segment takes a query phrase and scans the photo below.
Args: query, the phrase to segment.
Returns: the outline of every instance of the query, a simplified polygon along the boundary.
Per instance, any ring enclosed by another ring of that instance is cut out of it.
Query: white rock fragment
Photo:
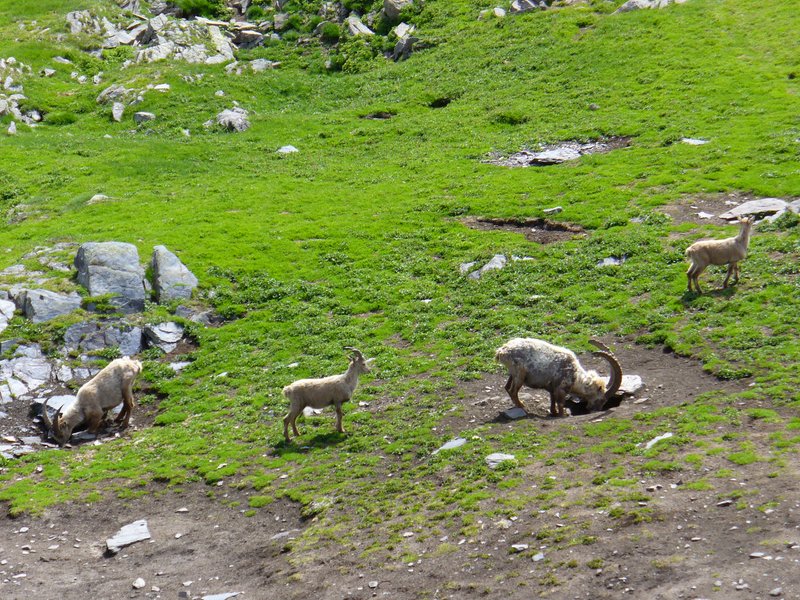
[[[278,149],[276,152],[280,154],[285,154],[298,153],[299,151],[297,148],[292,145],[285,145]]]
[[[652,439],[645,444],[645,449],[649,449],[653,447],[657,442],[673,437],[673,435],[671,432],[667,432]]]
[[[107,551],[112,554],[118,553],[120,549],[131,544],[151,538],[146,520],[139,520],[124,526],[123,526],[115,536],[106,540]]]
[[[467,443],[467,440],[459,437],[449,441],[436,450],[431,454],[436,455],[441,451],[454,449],[462,446]]]

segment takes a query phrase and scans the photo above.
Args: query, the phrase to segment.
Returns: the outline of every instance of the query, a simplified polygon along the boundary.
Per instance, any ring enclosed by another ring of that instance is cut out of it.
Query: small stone
[[[156,119],[156,115],[149,112],[141,111],[135,113],[133,117],[135,123],[139,124],[151,121]]]
[[[503,412],[503,416],[511,420],[515,420],[527,417],[528,413],[523,409],[519,407],[514,407]]]
[[[753,552],[749,554],[750,559],[760,558],[764,558],[766,553],[762,552]]]
[[[563,207],[559,206],[554,207],[546,209],[543,209],[543,213],[547,215],[550,215],[557,214],[563,211]]]
[[[524,543],[520,543],[518,544],[514,544],[510,547],[517,553],[522,552],[528,549],[529,545]]]
[[[729,506],[733,503],[733,500],[729,499],[725,499],[717,503],[716,506],[720,507],[724,507]]]
[[[781,587],[777,587],[769,591],[769,595],[775,597],[780,596],[784,593]]]
[[[281,154],[285,154],[298,153],[299,151],[297,148],[291,145],[285,145],[278,149],[276,152]]]
[[[377,581],[370,581],[368,584],[368,585],[371,589],[375,589],[378,588],[379,584],[379,582]]]
[[[542,552],[536,554],[532,557],[532,561],[534,562],[538,562],[544,559],[545,557],[544,553],[540,553]]]
[[[142,577],[138,578],[132,583],[132,587],[135,589],[140,589],[144,587],[145,585],[145,581]]]
[[[437,454],[443,450],[449,450],[457,448],[467,443],[467,440],[463,438],[456,438],[450,441],[449,441],[433,452],[432,454]]]

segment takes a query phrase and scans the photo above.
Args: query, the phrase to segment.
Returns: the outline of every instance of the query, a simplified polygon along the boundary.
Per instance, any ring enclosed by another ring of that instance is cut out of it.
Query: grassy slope
[[[492,370],[493,347],[516,333],[542,335],[578,348],[592,334],[629,334],[700,357],[709,369],[731,378],[754,373],[757,383],[747,397],[773,404],[791,416],[797,404],[796,340],[798,228],[756,235],[737,289],[698,298],[686,295],[682,251],[692,239],[721,231],[670,226],[657,207],[692,194],[737,191],[785,198],[797,193],[798,82],[798,16],[791,3],[696,0],[675,8],[610,16],[584,7],[478,22],[479,3],[429,1],[417,24],[436,46],[399,65],[380,61],[359,75],[323,74],[317,50],[284,58],[280,47],[254,51],[251,55],[285,59],[284,69],[252,76],[227,76],[222,69],[164,63],[120,69],[85,60],[82,72],[105,71],[103,86],[78,86],[63,69],[52,79],[30,78],[24,86],[33,106],[77,115],[74,125],[21,128],[16,138],[1,137],[0,181],[9,204],[23,202],[34,216],[0,230],[0,244],[10,265],[33,246],[61,241],[118,240],[136,243],[144,257],[156,243],[177,250],[225,315],[242,317],[202,333],[192,367],[173,379],[148,361],[150,378],[163,395],[157,427],[136,433],[131,440],[70,452],[51,452],[4,466],[0,498],[10,501],[12,511],[33,510],[68,497],[95,499],[107,489],[134,495],[154,480],[176,483],[198,478],[253,489],[256,505],[285,494],[305,504],[322,495],[335,496],[364,526],[397,530],[420,518],[419,506],[468,529],[489,489],[510,512],[533,501],[518,488],[530,472],[556,468],[544,449],[570,427],[540,432],[532,420],[501,436],[478,424],[471,433],[482,437],[462,452],[417,462],[444,440],[431,430],[452,407],[456,382]],[[683,410],[666,410],[569,438],[577,457],[593,446],[612,449],[609,467],[620,481],[651,468],[684,469],[686,482],[698,478],[704,459],[740,450],[741,438],[716,439],[711,423],[734,423],[729,398],[714,396]],[[345,439],[332,435],[330,418],[305,422],[301,447],[280,443],[281,387],[296,377],[335,372],[343,367],[342,345],[356,345],[378,362],[380,381],[365,380],[358,400],[386,399],[388,408],[373,415],[350,408],[346,424],[357,432]],[[489,151],[513,152],[528,144],[603,135],[633,135],[633,147],[552,168],[510,170],[480,163]],[[0,56],[13,55],[38,71],[56,54],[81,54],[16,26],[15,16],[64,30],[62,19],[49,12],[92,2],[0,4]],[[554,204],[566,208],[558,217],[589,228],[587,238],[536,248],[517,235],[467,230],[453,216],[535,217]],[[170,94],[148,93],[139,108],[159,115],[149,136],[129,121],[116,125],[93,100],[107,81],[134,87],[168,81]],[[238,136],[206,132],[200,124],[234,100],[253,112],[253,128]],[[496,252],[532,256],[476,283],[457,275],[460,262],[486,259]],[[485,470],[481,457],[495,449],[529,457],[517,471],[496,473]],[[677,434],[673,441],[646,452],[632,445],[669,426]],[[597,260],[622,253],[630,257],[620,268],[597,269]],[[309,528],[306,542],[325,534],[333,516]],[[386,122],[359,118],[375,109],[398,113]],[[698,148],[674,142],[685,135],[713,141]],[[96,192],[112,196],[114,202],[89,206],[84,202]],[[301,151],[282,158],[273,151],[286,143]],[[188,84],[180,75],[206,72],[200,83]],[[599,477],[595,494],[615,495]],[[452,98],[446,108],[429,108],[432,100]]]

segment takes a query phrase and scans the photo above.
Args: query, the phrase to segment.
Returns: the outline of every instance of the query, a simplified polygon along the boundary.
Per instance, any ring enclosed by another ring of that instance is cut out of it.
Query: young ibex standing
[[[366,360],[361,352],[354,348],[347,347],[352,353],[347,371],[343,374],[315,379],[301,379],[283,388],[283,393],[290,402],[289,411],[283,420],[284,426],[284,434],[286,441],[290,441],[288,430],[290,423],[296,436],[300,435],[296,425],[296,419],[305,407],[320,409],[331,405],[335,405],[336,415],[336,430],[341,433],[345,433],[342,424],[342,404],[350,400],[357,385],[359,374],[370,372],[369,364],[373,359]]]
[[[42,417],[46,428],[60,446],[64,446],[69,440],[74,429],[82,423],[87,423],[89,433],[96,434],[106,413],[121,403],[124,407],[114,422],[128,427],[134,402],[132,388],[135,380],[142,370],[142,365],[140,361],[128,358],[121,358],[113,361],[79,389],[76,399],[62,415],[60,407],[52,421],[47,411],[47,401],[45,401],[42,410]]]
[[[607,386],[605,380],[594,370],[584,370],[573,351],[539,339],[529,338],[515,338],[506,343],[496,351],[495,359],[508,368],[509,376],[505,388],[514,404],[527,412],[527,408],[519,399],[518,392],[524,386],[536,389],[543,389],[549,392],[551,401],[550,414],[554,416],[564,416],[564,406],[568,395],[572,394],[585,401],[589,411],[600,410],[616,394],[622,381],[622,371],[618,361],[606,346],[594,339],[589,342],[602,349],[592,354],[603,358],[610,364],[611,376]]]
[[[727,287],[730,276],[734,275],[734,282],[738,282],[739,276],[739,268],[738,263],[746,257],[753,220],[753,217],[739,218],[740,230],[737,236],[718,240],[702,240],[694,243],[686,249],[685,254],[691,265],[687,272],[688,284],[688,291],[693,292],[693,284],[698,294],[703,294],[698,282],[699,275],[710,265],[721,265],[728,264],[728,270],[723,284],[723,288]]]

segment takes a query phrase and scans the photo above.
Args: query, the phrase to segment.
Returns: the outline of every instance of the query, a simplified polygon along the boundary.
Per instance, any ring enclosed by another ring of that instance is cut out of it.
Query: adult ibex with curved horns
[[[124,427],[128,427],[134,402],[132,389],[136,378],[143,368],[140,361],[128,358],[120,358],[111,362],[78,390],[76,400],[62,413],[60,407],[51,421],[47,411],[47,400],[43,403],[42,418],[46,428],[60,446],[64,446],[69,440],[74,429],[82,423],[87,423],[89,433],[97,433],[106,413],[121,403],[124,407],[115,421]]]
[[[555,416],[564,416],[564,407],[567,397],[571,394],[586,402],[589,412],[602,409],[606,403],[617,393],[622,380],[622,370],[618,361],[608,347],[596,340],[589,341],[599,349],[592,354],[601,357],[607,361],[611,369],[611,376],[608,384],[596,371],[583,369],[574,352],[566,348],[554,345],[542,340],[533,338],[514,338],[498,349],[495,356],[496,360],[508,368],[509,376],[505,388],[514,404],[527,412],[527,408],[519,399],[518,392],[524,386],[536,389],[543,389],[549,391],[551,402],[550,415]]]

